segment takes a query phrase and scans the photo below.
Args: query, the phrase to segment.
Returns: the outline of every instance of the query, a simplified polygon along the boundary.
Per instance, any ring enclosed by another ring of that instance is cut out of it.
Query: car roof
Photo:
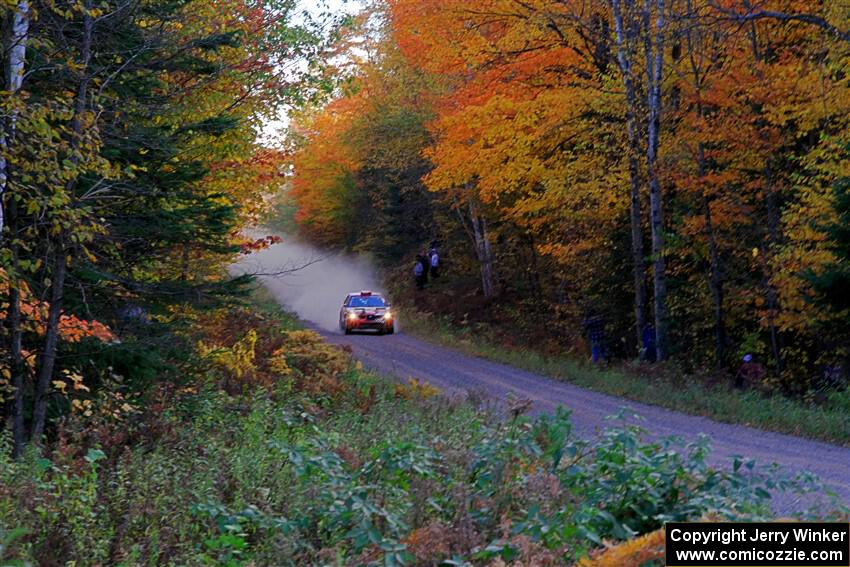
[[[357,296],[373,296],[382,297],[382,294],[378,292],[366,291],[355,291],[350,293],[349,292],[348,297]]]

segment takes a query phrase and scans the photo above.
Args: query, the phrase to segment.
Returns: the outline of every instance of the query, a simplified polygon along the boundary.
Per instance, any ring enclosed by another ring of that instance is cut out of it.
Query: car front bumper
[[[347,325],[349,329],[379,329],[392,326],[392,319],[388,320],[384,318],[371,320],[364,318],[359,318],[355,319],[347,319]]]

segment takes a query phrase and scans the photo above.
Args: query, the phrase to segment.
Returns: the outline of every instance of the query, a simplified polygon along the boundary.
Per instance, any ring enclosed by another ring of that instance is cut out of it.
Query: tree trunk
[[[763,277],[763,285],[765,292],[768,311],[768,324],[771,340],[771,348],[777,373],[782,373],[783,366],[779,333],[775,321],[779,306],[777,293],[771,281],[771,274],[769,256],[778,242],[779,216],[778,196],[773,183],[769,159],[766,158],[764,168],[764,178],[766,187],[767,229],[766,243],[762,257]],[[751,20],[749,30],[753,55],[757,61],[762,61],[762,55],[759,47],[755,24]]]
[[[12,428],[13,432],[13,458],[21,455],[26,440],[24,418],[24,375],[26,371],[22,355],[21,304],[21,291],[17,280],[18,260],[18,246],[14,242],[14,235],[17,207],[13,200],[9,200],[9,214],[7,219],[6,210],[7,193],[11,172],[11,165],[4,157],[0,156],[0,243],[4,243],[5,229],[10,228],[11,268],[9,272],[9,307],[7,319],[9,334],[10,369],[14,391]],[[23,83],[30,18],[30,6],[28,0],[20,0],[11,13],[11,22],[7,25],[8,36],[3,38],[3,48],[7,55],[4,81],[7,99],[11,99],[20,89]],[[0,126],[0,150],[7,153],[15,135],[18,110],[13,107]]]
[[[642,343],[643,331],[646,326],[646,307],[647,303],[646,290],[646,264],[644,254],[640,185],[637,154],[638,150],[638,138],[635,123],[631,120],[629,125],[630,151],[629,163],[630,179],[630,218],[634,287],[635,327],[638,350],[642,359],[645,353],[641,347]]]
[[[713,301],[715,330],[715,361],[718,368],[723,366],[725,359],[726,338],[724,306],[724,285],[720,258],[714,230],[711,209],[711,201],[708,194],[702,189],[703,205],[704,229],[709,252],[709,267],[708,282]],[[706,170],[704,146],[701,142],[698,148],[698,172],[701,179],[706,175]],[[702,110],[699,106],[698,111],[702,116]]]
[[[638,99],[633,75],[631,51],[629,47],[632,37],[627,38],[619,0],[612,0],[618,51],[618,62],[623,79],[626,94],[627,108],[627,127],[629,151],[630,199],[630,219],[632,258],[634,273],[634,296],[636,344],[642,357],[643,353],[641,348],[643,331],[646,325],[646,269],[643,246],[641,201],[638,159],[640,148],[637,120]]]
[[[25,395],[24,384],[24,374],[25,370],[22,357],[21,308],[21,297],[20,290],[17,286],[13,287],[10,281],[9,306],[8,318],[10,329],[10,339],[11,343],[10,354],[10,369],[12,373],[12,385],[14,389],[13,412],[13,423],[12,427],[13,433],[13,458],[19,457],[22,453],[26,440],[24,418],[24,399]]]
[[[768,162],[764,169],[766,188],[767,232],[765,252],[762,262],[764,275],[763,284],[765,288],[768,313],[768,323],[771,339],[771,347],[777,373],[781,373],[784,367],[782,356],[782,341],[776,323],[776,317],[779,311],[779,302],[778,293],[772,281],[772,270],[770,264],[770,258],[779,245],[780,235],[780,214],[779,193],[774,184],[771,169]]]
[[[51,286],[51,296],[44,342],[37,379],[31,438],[38,444],[41,440],[45,427],[47,403],[50,381],[54,371],[59,335],[59,324],[63,307],[64,289],[67,267],[66,235],[63,231],[58,235],[54,255],[54,270]],[[83,33],[80,54],[81,68],[72,121],[71,146],[73,150],[79,148],[82,135],[82,116],[85,111],[87,102],[87,89],[89,81],[88,70],[91,57],[91,50],[94,20],[90,14],[92,1],[84,0]],[[71,178],[66,184],[65,191],[72,196],[70,206],[75,206],[76,200],[72,197],[77,181]],[[79,158],[72,154],[71,161],[78,162]]]
[[[485,297],[489,298],[495,296],[494,277],[494,270],[493,266],[494,260],[491,246],[489,236],[487,232],[486,221],[483,217],[478,214],[477,207],[472,199],[469,200],[469,210],[473,236],[475,243],[476,256],[479,262],[482,282],[482,290]]]
[[[708,267],[706,275],[713,303],[714,319],[715,361],[717,367],[721,368],[725,361],[726,341],[724,302],[724,285],[721,260],[716,239],[711,208],[712,198],[702,184],[707,173],[707,167],[704,142],[700,141],[697,150],[697,162],[702,198],[704,232],[709,253]],[[692,84],[697,97],[696,115],[702,121],[705,115],[702,100],[703,83],[705,76],[703,72],[703,59],[704,51],[697,53],[693,35],[704,33],[694,10],[692,2],[686,1],[687,18],[685,36],[687,42]],[[704,49],[703,40],[699,44]],[[705,38],[698,36],[701,41]]]
[[[771,341],[771,347],[777,373],[781,373],[783,369],[781,338],[776,325],[776,316],[779,310],[778,294],[771,281],[771,271],[769,257],[779,242],[780,218],[779,193],[774,185],[770,165],[770,158],[766,157],[764,167],[764,177],[766,193],[767,223],[767,235],[764,240],[765,244],[761,260],[763,272],[762,284],[765,291],[768,314],[768,324]],[[759,46],[758,37],[754,21],[750,20],[748,29],[753,56],[756,61],[762,61],[762,51]],[[766,137],[762,133],[762,138]]]
[[[12,385],[14,389],[13,412],[13,458],[17,458],[22,454],[26,439],[24,416],[24,401],[25,395],[24,378],[26,370],[22,354],[22,332],[21,291],[17,280],[18,260],[18,245],[10,238],[11,260],[11,268],[9,282],[9,307],[7,320],[10,338],[10,368],[12,375]],[[17,224],[17,205],[14,201],[10,201],[8,222],[10,230],[13,234]]]
[[[29,0],[20,0],[11,15],[12,22],[9,28],[9,36],[3,47],[7,54],[7,64],[5,81],[6,97],[11,97],[20,90],[23,81],[27,41],[29,32],[30,12]],[[8,184],[8,164],[5,158],[0,155],[0,243],[3,239],[3,231],[6,223],[5,210],[6,192]],[[0,148],[5,152],[14,137],[17,117],[17,110],[12,110],[0,128]]]
[[[725,325],[725,317],[723,304],[724,300],[724,287],[721,270],[721,264],[714,232],[711,210],[711,202],[708,196],[704,192],[703,197],[704,230],[709,250],[709,267],[708,282],[713,301],[715,329],[715,361],[718,368],[723,366],[725,359],[726,338]],[[702,156],[702,146],[699,152]]]
[[[60,236],[54,256],[54,269],[51,287],[50,302],[46,327],[44,347],[40,358],[40,362],[36,385],[31,438],[35,443],[40,443],[44,431],[50,382],[54,369],[59,337],[59,325],[63,304],[64,286],[67,269],[64,241]]]
[[[647,169],[650,193],[650,220],[652,247],[655,320],[656,350],[658,360],[664,360],[667,356],[666,272],[664,253],[663,214],[663,198],[657,168],[657,164],[660,128],[662,75],[664,58],[664,0],[656,0],[655,38],[653,43],[651,24],[651,0],[645,0],[643,16],[644,30],[644,43],[646,58],[648,117],[647,120]]]

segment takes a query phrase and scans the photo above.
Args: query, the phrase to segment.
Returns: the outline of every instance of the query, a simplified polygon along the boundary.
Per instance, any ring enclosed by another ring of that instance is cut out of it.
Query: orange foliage
[[[266,249],[270,246],[280,243],[282,240],[279,236],[273,235],[270,235],[256,239],[247,241],[239,245],[241,254],[249,254]]]
[[[310,236],[320,242],[334,244],[344,242],[344,233],[348,224],[353,221],[354,208],[350,199],[352,191],[346,185],[347,177],[358,170],[358,162],[354,148],[344,142],[344,137],[358,113],[362,111],[362,95],[337,99],[322,112],[313,116],[304,116],[299,123],[300,132],[311,142],[308,150],[297,152],[292,163],[297,174],[293,180],[290,195],[298,204],[296,219]]]
[[[652,564],[663,565],[665,557],[665,530],[662,528],[655,531],[606,549],[580,561],[577,567],[641,567]]]
[[[667,308],[683,327],[710,329],[716,312],[706,283],[714,260],[723,288],[722,308],[732,348],[755,326],[764,338],[774,331],[815,337],[817,325],[834,317],[816,304],[805,274],[818,273],[835,260],[824,226],[834,217],[832,183],[850,170],[850,100],[845,70],[850,59],[846,44],[815,26],[770,20],[744,25],[714,16],[717,10],[740,11],[740,3],[698,1],[674,6],[667,22],[658,173],[665,202],[663,224],[667,276],[677,282]],[[379,53],[400,53],[411,67],[429,77],[423,84],[412,87],[433,111],[423,151],[431,166],[421,179],[449,207],[459,209],[468,202],[480,206],[502,242],[529,236],[536,254],[551,260],[558,270],[553,279],[578,298],[594,293],[600,281],[609,282],[611,268],[629,261],[626,239],[631,204],[629,157],[645,151],[646,140],[630,143],[627,130],[628,103],[625,99],[610,2],[556,2],[552,0],[387,0],[387,23]],[[296,156],[293,189],[300,224],[320,242],[349,244],[346,233],[370,188],[356,186],[355,174],[370,165],[370,149],[355,143],[359,120],[386,98],[396,74],[370,62],[362,64],[356,87],[300,123],[306,144]],[[814,13],[834,23],[848,20],[848,8],[833,1],[813,5],[805,0],[766,0],[758,8],[788,13]],[[645,97],[646,61],[634,56],[637,97]],[[648,197],[644,164],[635,176],[645,217]],[[700,339],[682,337],[680,346],[687,351]],[[638,38],[636,52],[641,53],[643,37]]]
[[[104,342],[110,342],[118,339],[107,326],[96,320],[89,321],[81,319],[75,315],[61,314],[59,322],[60,337],[67,342],[74,343],[88,337],[96,338]],[[21,313],[25,328],[30,330],[41,336],[45,334],[49,307],[49,303],[35,299],[26,283],[22,281],[18,283],[21,294]],[[0,293],[8,298],[9,288],[9,282],[5,270],[0,269]],[[0,320],[5,319],[8,312],[9,304],[3,302],[0,306]]]

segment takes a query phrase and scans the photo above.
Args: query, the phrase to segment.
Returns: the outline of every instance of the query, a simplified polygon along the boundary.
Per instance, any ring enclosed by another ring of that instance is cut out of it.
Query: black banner
[[[771,522],[749,523],[738,522],[694,523],[677,522],[665,524],[666,546],[666,566],[674,567],[850,567],[850,524],[837,522],[802,523],[788,522]]]

